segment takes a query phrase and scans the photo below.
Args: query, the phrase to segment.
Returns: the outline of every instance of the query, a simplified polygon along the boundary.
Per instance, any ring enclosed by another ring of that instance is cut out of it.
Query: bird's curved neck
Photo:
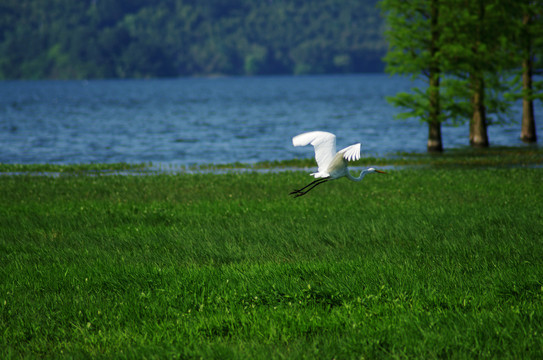
[[[356,182],[361,181],[368,172],[367,170],[362,170],[359,175],[358,177],[354,177],[348,170],[346,176],[351,180]]]

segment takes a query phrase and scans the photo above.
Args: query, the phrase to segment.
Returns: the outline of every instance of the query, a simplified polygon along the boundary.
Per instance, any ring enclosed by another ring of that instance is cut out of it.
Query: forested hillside
[[[0,79],[167,77],[224,74],[236,75],[365,72],[381,71],[383,67],[381,60],[387,50],[383,37],[384,23],[376,6],[377,0],[322,0],[304,1],[282,0],[86,0],[1,0],[0,5]]]

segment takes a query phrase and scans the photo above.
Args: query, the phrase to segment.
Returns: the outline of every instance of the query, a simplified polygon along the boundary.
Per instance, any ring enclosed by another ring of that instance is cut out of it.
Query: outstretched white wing
[[[315,152],[315,156],[318,166],[318,172],[324,175],[327,171],[329,165],[333,159],[336,153],[336,136],[332,133],[320,131],[314,131],[305,133],[295,136],[292,140],[294,146],[305,146],[310,144],[314,146]]]
[[[347,160],[348,161],[352,161],[360,159],[360,149],[361,145],[362,144],[359,143],[352,145],[345,148],[338,152],[343,154],[343,158]]]

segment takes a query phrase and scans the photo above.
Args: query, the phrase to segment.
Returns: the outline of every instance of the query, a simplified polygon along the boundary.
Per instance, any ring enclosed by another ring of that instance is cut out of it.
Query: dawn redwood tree
[[[533,64],[532,43],[531,39],[532,37],[531,30],[533,22],[533,15],[528,11],[526,11],[523,16],[522,27],[524,31],[524,35],[521,40],[524,44],[523,48],[522,71],[523,107],[520,139],[525,142],[536,142],[537,140],[534,112],[533,99]]]
[[[472,112],[473,110],[470,126],[470,133],[469,138],[471,146],[480,147],[488,147],[489,143],[488,139],[486,113],[484,103],[485,88],[484,73],[485,62],[482,58],[484,57],[486,50],[484,45],[485,35],[483,35],[485,18],[485,8],[483,0],[476,0],[474,9],[476,16],[473,18],[471,32],[474,36],[470,51],[472,56],[474,57],[471,70],[469,74],[471,94]]]
[[[387,99],[393,104],[407,110],[398,116],[402,118],[416,117],[428,123],[428,134],[427,151],[432,152],[439,152],[443,151],[441,131],[441,124],[444,119],[441,107],[440,94],[440,81],[442,74],[440,54],[442,37],[441,38],[442,26],[440,22],[440,0],[416,0],[412,1],[392,0],[382,0],[381,8],[385,15],[388,28],[385,35],[390,45],[385,59],[387,72],[393,74],[411,75],[413,79],[422,78],[426,84],[426,89],[414,88],[412,93],[401,93]]]
[[[498,118],[508,110],[508,103],[503,96],[505,85],[501,78],[504,70],[511,66],[512,57],[508,56],[506,51],[507,37],[511,27],[511,18],[508,12],[507,2],[498,0],[445,0],[447,9],[445,21],[448,25],[443,37],[443,57],[447,58],[447,72],[449,79],[448,95],[460,104],[453,105],[452,117],[468,116],[470,120],[469,135],[470,145],[474,147],[489,147],[489,142],[487,128],[489,124],[489,112]]]
[[[516,94],[515,98],[521,98],[523,106],[520,137],[522,141],[530,143],[537,141],[535,121],[534,106],[533,102],[537,99],[543,99],[543,81],[534,80],[534,75],[541,74],[541,69],[543,65],[543,0],[518,0],[514,5],[512,10],[515,20],[515,31],[512,32],[511,43],[514,53],[518,58],[516,65],[521,64],[519,76],[515,78],[514,82],[520,82],[521,86],[520,94]]]

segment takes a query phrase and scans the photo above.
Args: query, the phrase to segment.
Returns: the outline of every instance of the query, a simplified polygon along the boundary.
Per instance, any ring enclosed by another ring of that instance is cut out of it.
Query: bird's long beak
[[[379,170],[374,170],[379,173],[386,174],[386,172]]]

